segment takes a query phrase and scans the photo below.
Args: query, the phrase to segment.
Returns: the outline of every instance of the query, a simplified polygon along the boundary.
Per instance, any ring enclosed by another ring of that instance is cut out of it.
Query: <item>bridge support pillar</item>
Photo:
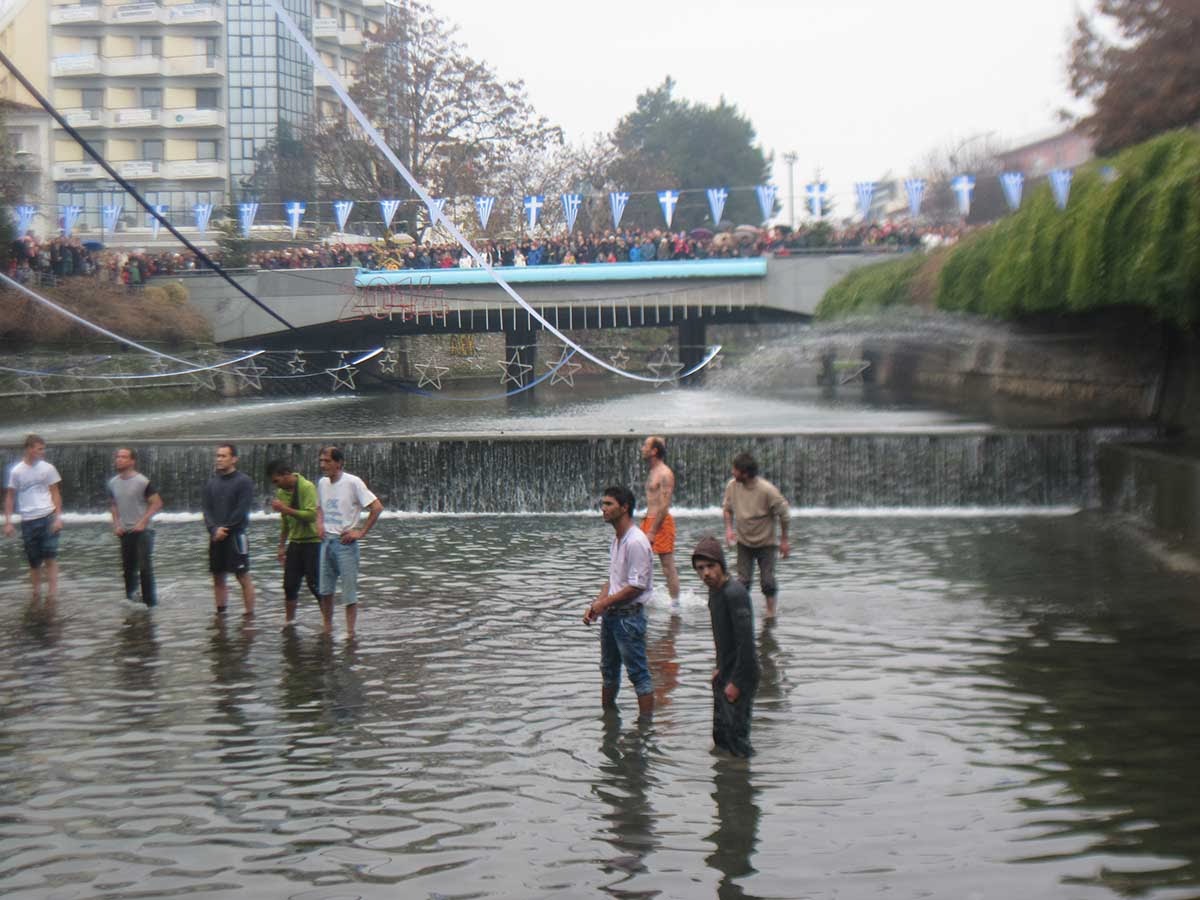
[[[510,379],[505,383],[505,390],[511,390],[517,386],[523,387],[536,378],[537,350],[537,332],[528,328],[505,328],[506,351],[505,356],[506,373]]]
[[[679,361],[683,367],[682,371],[687,371],[702,361],[706,352],[706,325],[704,320],[698,317],[684,320],[679,324],[678,329]],[[703,379],[704,372],[700,372],[688,379],[689,382],[700,383]]]

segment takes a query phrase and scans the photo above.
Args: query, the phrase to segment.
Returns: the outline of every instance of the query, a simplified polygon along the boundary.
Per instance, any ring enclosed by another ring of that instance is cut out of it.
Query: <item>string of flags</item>
[[[822,218],[830,211],[829,183],[814,180],[803,187],[806,205],[812,216]],[[975,176],[963,172],[950,182],[958,213],[964,217],[970,214],[976,182]],[[1021,172],[1009,171],[998,175],[1007,207],[1014,211],[1020,208],[1026,178]],[[536,229],[548,205],[544,194],[529,194],[522,198],[522,226],[531,232]],[[1057,169],[1049,173],[1048,179],[1057,207],[1067,209],[1073,174],[1072,169]],[[704,189],[713,226],[720,226],[733,188],[720,186]],[[903,181],[910,217],[919,218],[927,190],[927,180],[914,177]],[[864,220],[869,219],[878,190],[876,181],[854,182],[856,210]],[[683,194],[695,192],[666,188],[655,192],[666,227],[670,229]],[[776,186],[763,183],[753,188],[763,223],[775,214],[779,194]],[[568,232],[573,232],[585,198],[580,192],[563,193],[558,198]],[[303,201],[288,201],[282,205],[292,238],[296,238],[311,205]],[[237,205],[238,224],[241,235],[249,237],[261,207],[257,200],[247,200]],[[619,229],[632,192],[623,190],[607,193],[613,229]],[[39,208],[26,202],[10,209],[18,234],[25,234],[31,227]],[[487,229],[498,198],[483,194],[472,198],[479,227]],[[62,234],[70,237],[84,209],[78,205],[68,204],[57,207]],[[357,201],[347,199],[331,201],[338,232],[344,232]],[[201,235],[206,233],[215,204],[197,202],[192,208],[194,226]],[[382,197],[377,202],[383,223],[389,230],[404,200]],[[101,207],[103,230],[114,232],[125,208],[118,202]],[[425,212],[430,226],[444,215],[449,197],[434,198]],[[157,239],[161,223],[157,217],[146,214],[146,222]],[[168,204],[157,204],[153,207],[158,216],[169,218],[171,210]]]

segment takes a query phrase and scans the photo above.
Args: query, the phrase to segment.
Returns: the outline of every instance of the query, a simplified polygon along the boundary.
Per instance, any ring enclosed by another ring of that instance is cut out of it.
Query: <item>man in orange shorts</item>
[[[659,436],[648,436],[642,446],[642,457],[649,463],[649,474],[646,482],[647,514],[640,525],[651,543],[652,551],[659,556],[671,600],[672,611],[676,611],[679,605],[680,583],[674,557],[674,551],[676,532],[674,520],[670,513],[670,504],[675,486],[673,470],[665,462],[666,447],[664,439]]]

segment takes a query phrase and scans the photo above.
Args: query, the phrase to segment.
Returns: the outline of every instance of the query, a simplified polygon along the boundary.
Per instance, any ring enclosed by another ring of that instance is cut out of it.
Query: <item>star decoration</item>
[[[234,371],[240,380],[241,385],[261,391],[262,387],[261,382],[261,376],[269,370],[266,367],[260,366],[253,361],[249,361],[245,364],[234,367]]]
[[[204,389],[215,392],[216,388],[215,377],[212,370],[192,373],[189,375],[193,380],[192,390],[195,392]]]
[[[436,355],[433,355],[427,363],[414,365],[414,369],[420,373],[418,388],[431,385],[438,390],[442,390],[441,377],[449,371],[449,367],[438,364]]]
[[[502,361],[497,363],[502,369],[504,373],[501,377],[499,382],[502,386],[510,382],[519,387],[524,386],[524,374],[532,370],[533,366],[522,362],[520,358],[520,348],[516,348],[510,358],[506,361]]]
[[[338,391],[341,386],[353,391],[357,389],[354,381],[354,377],[358,370],[357,367],[347,365],[335,368],[325,369],[326,373],[332,377],[333,381],[331,389],[334,392]],[[343,358],[346,354],[342,353]]]
[[[629,361],[630,358],[623,344],[618,348],[617,352],[610,356],[609,361],[615,366],[619,368],[624,368]]]
[[[167,372],[169,367],[165,359],[161,356],[156,356],[150,365],[149,368],[152,373],[156,375],[162,375]]]
[[[660,349],[658,358],[646,367],[661,381],[673,381],[683,369],[683,365],[672,358],[670,345]]]
[[[569,387],[574,387],[574,374],[582,368],[582,364],[569,360],[572,352],[569,348],[564,347],[560,358],[556,361],[546,363],[552,374],[550,380],[551,387],[558,383],[566,383]]]
[[[380,374],[395,375],[399,361],[399,355],[397,351],[393,349],[387,349],[380,358],[379,367]]]
[[[306,374],[306,369],[307,361],[300,350],[295,349],[291,358],[286,361],[289,369],[289,374],[295,375]]]
[[[43,377],[39,375],[27,375],[17,379],[17,384],[24,389],[25,393],[36,396],[41,397],[45,396],[46,392]]]

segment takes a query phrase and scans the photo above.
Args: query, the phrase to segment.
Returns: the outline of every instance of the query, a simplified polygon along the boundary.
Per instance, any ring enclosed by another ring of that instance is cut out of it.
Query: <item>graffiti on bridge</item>
[[[360,288],[351,285],[346,288],[348,295],[337,321],[357,321],[368,318],[379,320],[410,322],[420,322],[422,318],[428,318],[431,325],[445,322],[450,310],[444,298],[444,291],[431,286],[431,277],[418,275],[393,283],[387,283],[381,276],[377,283],[368,283]]]

